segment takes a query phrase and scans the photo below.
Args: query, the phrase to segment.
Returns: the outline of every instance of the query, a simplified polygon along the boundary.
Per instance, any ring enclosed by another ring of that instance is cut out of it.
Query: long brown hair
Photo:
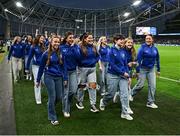
[[[85,45],[89,44],[84,40],[90,35],[93,35],[89,33],[84,33],[83,37],[82,38],[82,43],[80,45],[81,50],[84,55],[87,56],[88,55],[87,52],[87,46]],[[96,56],[98,54],[97,51],[97,50],[95,45],[91,45],[93,46],[93,51]]]
[[[135,61],[136,57],[136,51],[134,46],[133,44],[131,49],[130,49],[132,56],[132,60]],[[125,40],[125,44],[129,41],[131,40],[132,41],[134,40],[131,38],[126,38]],[[127,50],[127,47],[126,48]]]
[[[33,42],[33,46],[39,45],[41,49],[41,50],[43,53],[46,49],[44,43],[39,43],[40,37],[44,35],[37,35],[34,40]]]
[[[74,34],[71,32],[66,32],[65,36],[62,42],[62,44],[66,44],[67,41],[66,41],[69,36]]]
[[[58,36],[56,36],[51,39],[51,43],[49,44],[48,48],[47,52],[48,50],[48,58],[46,64],[46,65],[50,65],[50,59],[53,51],[52,48],[52,43],[54,38],[58,38],[60,40]],[[61,52],[60,54],[60,48],[57,48],[59,49],[55,51],[58,57],[60,65],[61,64],[63,64]]]

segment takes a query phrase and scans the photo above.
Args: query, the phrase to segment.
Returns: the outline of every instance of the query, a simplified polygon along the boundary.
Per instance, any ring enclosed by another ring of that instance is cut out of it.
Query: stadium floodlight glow
[[[83,22],[83,20],[81,19],[75,19],[75,22]]]
[[[8,9],[5,8],[4,11],[7,12],[8,12]]]
[[[132,18],[130,19],[126,20],[122,23],[127,23],[134,20],[136,18]]]
[[[138,6],[141,2],[141,0],[138,0],[134,2],[133,5],[134,6]]]
[[[22,8],[23,6],[21,2],[16,2],[16,5],[18,8]]]
[[[20,18],[20,16],[10,11],[6,8],[3,10],[7,13],[9,13],[19,18]]]
[[[125,12],[123,16],[126,17],[127,17],[131,14],[129,12]]]

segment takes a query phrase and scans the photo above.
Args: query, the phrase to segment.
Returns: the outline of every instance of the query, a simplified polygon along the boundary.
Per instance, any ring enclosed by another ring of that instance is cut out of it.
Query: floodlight
[[[23,6],[21,2],[16,2],[16,5],[18,8],[22,8]]]
[[[5,12],[8,12],[8,9],[4,9]]]
[[[136,6],[140,4],[141,2],[141,0],[138,0],[134,2],[133,5],[134,6]]]
[[[123,16],[126,17],[127,17],[131,14],[129,12],[125,12]]]

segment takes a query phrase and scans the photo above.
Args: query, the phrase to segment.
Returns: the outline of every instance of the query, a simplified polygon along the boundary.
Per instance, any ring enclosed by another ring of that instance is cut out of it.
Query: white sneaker
[[[70,117],[70,113],[66,112],[64,112],[64,116],[65,118],[69,118]]]
[[[147,107],[155,109],[159,107],[154,103],[149,104],[147,103],[146,105]]]
[[[37,105],[43,104],[40,102],[36,102]]]
[[[29,78],[30,82],[32,80],[32,76],[30,76]]]
[[[100,106],[99,107],[101,111],[104,111],[105,110],[105,106],[103,102],[103,98],[101,99],[100,100]]]
[[[107,93],[103,92],[102,91],[101,96],[103,96]]]
[[[54,125],[54,126],[59,124],[60,123],[56,120],[57,121],[51,121],[51,124]]]
[[[14,83],[17,83],[18,81],[19,80],[14,80]]]
[[[129,101],[133,101],[133,99],[132,95],[129,95]]]
[[[76,102],[76,107],[81,110],[82,109],[84,109],[84,107],[82,103],[83,102],[78,102],[77,104]]]
[[[26,74],[26,80],[30,79],[29,78],[28,74],[27,76]]]
[[[95,105],[91,105],[90,111],[96,113],[100,111],[96,108],[96,106]]]
[[[99,87],[101,86],[97,84],[96,86],[96,90],[98,90],[99,91],[101,87]]]
[[[113,98],[113,103],[117,103],[118,101],[119,96],[119,92],[116,92]]]
[[[121,118],[123,118],[127,120],[133,120],[133,116],[132,118],[129,114],[121,114]]]
[[[130,107],[127,109],[128,114],[133,114],[133,112]]]

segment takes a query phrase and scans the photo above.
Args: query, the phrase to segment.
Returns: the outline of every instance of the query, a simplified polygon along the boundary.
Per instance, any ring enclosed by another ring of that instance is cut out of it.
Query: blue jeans
[[[140,71],[139,75],[139,79],[136,85],[133,87],[132,92],[132,96],[136,95],[144,86],[144,83],[147,77],[148,83],[148,100],[147,100],[149,104],[154,103],[155,99],[156,82],[155,70],[154,68],[152,69],[147,69],[141,68]]]
[[[114,96],[116,91],[118,90],[119,94],[120,94],[120,98],[122,111],[123,114],[128,114],[127,111],[127,110],[129,106],[128,91],[128,80],[122,77],[108,73],[107,76],[107,83],[108,93],[107,91],[104,97],[103,96],[103,101],[104,105],[107,105],[108,101],[110,101]]]
[[[95,105],[96,103],[96,89],[88,88],[89,97],[90,101],[90,105]],[[85,94],[84,90],[83,90],[79,88],[77,93],[78,101],[79,102],[83,102],[84,98],[84,92]]]
[[[64,111],[69,113],[70,111],[70,107],[72,102],[73,96],[77,93],[78,83],[77,78],[77,74],[76,70],[74,71],[68,71],[68,84],[66,88],[65,89],[65,109]]]
[[[106,77],[107,77],[108,63],[106,62],[101,62],[104,67],[103,67],[102,71],[99,72],[99,76],[100,88],[100,93],[105,93],[107,82]]]
[[[53,121],[57,120],[57,114],[56,116],[55,106],[56,102],[60,100],[61,98],[63,104],[64,102],[63,103],[64,99],[64,92],[63,81],[63,77],[59,77],[48,75],[50,74],[45,74],[44,77],[44,81],[47,88],[48,94],[48,119]]]

